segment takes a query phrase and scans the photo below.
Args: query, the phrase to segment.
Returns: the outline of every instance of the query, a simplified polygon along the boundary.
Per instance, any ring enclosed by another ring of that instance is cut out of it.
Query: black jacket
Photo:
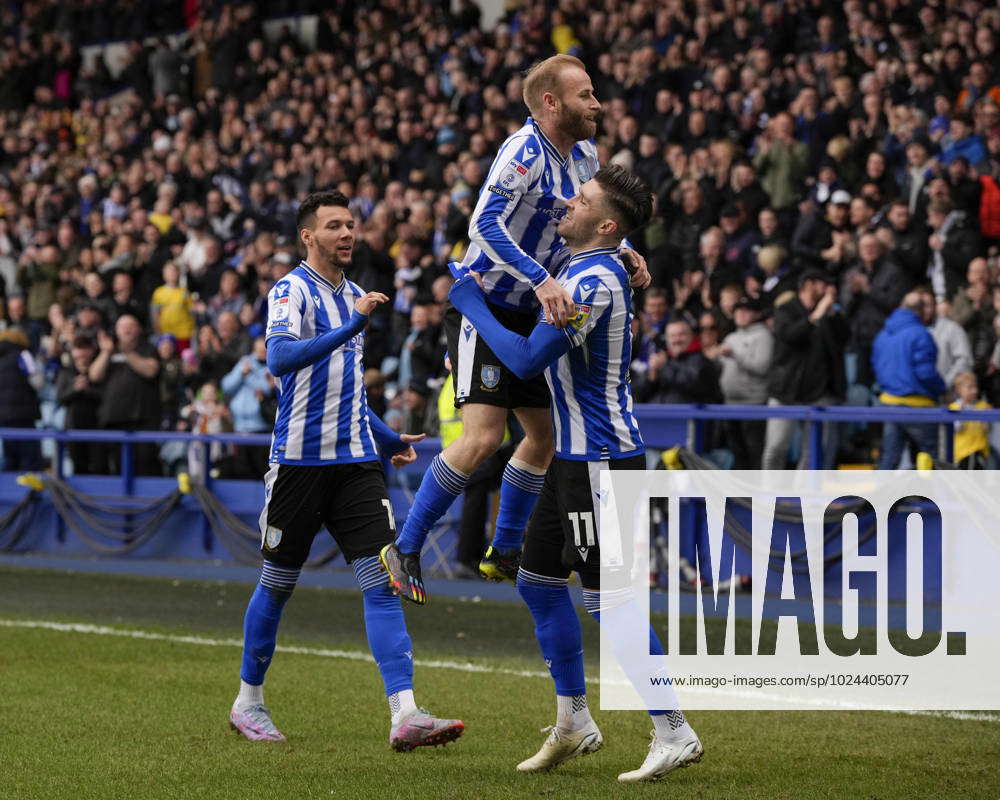
[[[870,287],[867,292],[852,293],[845,287],[849,275],[857,270],[853,269],[845,274],[844,285],[841,294],[841,304],[850,327],[852,341],[856,346],[869,347],[889,316],[899,305],[903,297],[913,284],[897,264],[883,257],[876,263],[872,273],[868,274]]]
[[[144,377],[132,369],[121,354],[116,352],[109,364],[103,387],[101,403],[98,410],[98,421],[101,428],[137,430],[156,430],[160,427],[161,413],[158,379]],[[140,344],[138,354],[145,357],[155,357],[156,353],[148,344]]]
[[[37,394],[21,366],[21,354],[24,349],[19,345],[9,341],[0,341],[0,426],[21,427],[33,427],[36,420],[40,419],[40,410]]]
[[[919,283],[926,282],[929,253],[928,240],[928,233],[925,227],[912,221],[908,228],[903,231],[898,231],[890,225],[888,226],[894,237],[894,246],[892,250],[893,259],[898,262],[912,283]]]
[[[838,262],[828,262],[821,256],[821,252],[832,246],[834,228],[826,218],[818,215],[802,217],[793,234],[791,242],[791,250],[794,262],[799,267],[803,269],[813,267],[826,270],[835,276],[841,271],[842,265]]]
[[[61,368],[56,378],[57,403],[66,409],[65,426],[69,429],[93,429],[98,428],[98,410],[100,406],[102,394],[99,387],[95,387],[88,382],[87,389],[78,389],[73,385],[79,374],[73,366]]]
[[[644,402],[683,404],[694,403],[721,403],[723,400],[718,380],[718,370],[715,364],[699,351],[688,351],[675,358],[670,358],[657,375],[656,380],[646,385]]]
[[[796,295],[777,305],[774,312],[775,351],[768,383],[769,395],[784,404],[809,404],[828,394],[842,399],[846,392],[846,381],[844,369],[844,345],[848,329],[840,313],[830,311],[816,324],[809,320],[810,313]]]
[[[703,207],[691,215],[681,214],[677,215],[668,229],[666,242],[680,252],[683,265],[687,269],[694,268],[698,259],[700,234],[712,226],[714,221],[708,209]]]
[[[979,233],[966,215],[962,215],[949,226],[941,252],[944,262],[944,274],[946,285],[946,293],[948,297],[953,296],[964,282],[969,262],[983,252]],[[930,259],[933,263],[934,252],[930,251]]]

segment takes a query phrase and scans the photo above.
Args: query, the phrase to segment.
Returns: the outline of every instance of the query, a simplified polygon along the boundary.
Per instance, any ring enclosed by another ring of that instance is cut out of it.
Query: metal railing
[[[942,447],[940,453],[942,460],[950,461],[952,457],[952,426],[959,422],[976,421],[1000,424],[1000,409],[966,410],[953,410],[946,408],[914,408],[898,406],[784,406],[723,404],[669,405],[646,404],[635,406],[635,414],[640,424],[644,440],[648,446],[658,447],[657,426],[667,421],[688,421],[687,447],[701,454],[704,448],[705,423],[709,421],[786,419],[799,420],[808,424],[809,449],[808,468],[821,469],[823,464],[822,423],[881,423],[885,422],[935,424],[939,426]]]
[[[1000,409],[976,410],[952,410],[944,408],[915,408],[891,406],[784,406],[720,404],[674,405],[642,404],[635,406],[634,412],[647,446],[661,450],[683,443],[696,452],[703,452],[705,425],[708,421],[786,419],[799,420],[807,424],[809,431],[809,469],[820,469],[823,463],[822,440],[822,423],[878,423],[889,422],[935,424],[941,426],[945,446],[941,453],[943,461],[951,460],[951,426],[960,421],[978,421],[1000,424]],[[24,428],[0,428],[0,440],[54,440],[56,451],[52,472],[61,479],[66,445],[78,441],[116,443],[122,446],[121,471],[125,494],[133,494],[135,475],[134,447],[140,444],[157,444],[172,441],[230,444],[250,446],[269,446],[271,435],[234,433],[202,434],[168,431],[65,430]],[[419,454],[436,453],[440,448],[439,439],[430,438],[414,445]],[[211,482],[210,447],[204,447],[205,482]],[[686,423],[685,442],[678,441],[677,422]]]

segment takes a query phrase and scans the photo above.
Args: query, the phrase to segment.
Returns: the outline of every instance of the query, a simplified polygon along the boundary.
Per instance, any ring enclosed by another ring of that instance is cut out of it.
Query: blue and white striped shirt
[[[578,195],[581,185],[591,178],[599,168],[596,146],[592,141],[581,141],[574,146],[568,158],[564,158],[529,116],[524,126],[505,141],[491,167],[470,221],[469,235],[471,243],[461,266],[482,273],[484,290],[490,303],[527,312],[538,306],[533,289],[566,263],[569,253],[556,228],[566,209],[566,201]]]
[[[270,461],[279,464],[316,465],[370,461],[378,458],[369,421],[362,366],[364,335],[363,331],[315,363],[280,377],[278,407],[272,442]],[[340,327],[349,321],[356,301],[365,293],[346,277],[335,287],[303,261],[272,288],[268,296],[267,340],[281,336],[300,340],[314,337]]]
[[[590,461],[631,456],[644,452],[644,445],[633,412],[633,400],[629,382],[629,365],[631,361],[631,325],[633,314],[629,275],[615,249],[595,249],[575,254],[556,277],[576,303],[576,314],[563,330],[572,348],[546,369],[546,378],[552,393],[556,456],[565,459]]]

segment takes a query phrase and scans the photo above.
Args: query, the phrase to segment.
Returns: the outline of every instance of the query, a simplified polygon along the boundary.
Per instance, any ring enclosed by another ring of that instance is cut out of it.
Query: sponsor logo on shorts
[[[483,389],[492,391],[496,389],[500,381],[501,373],[499,367],[494,365],[484,364],[481,368],[481,381]]]
[[[500,196],[509,201],[513,201],[515,197],[514,193],[495,185],[488,186],[488,190]]]
[[[268,525],[266,529],[265,540],[265,545],[267,549],[273,550],[279,545],[283,535],[283,531],[274,526]]]

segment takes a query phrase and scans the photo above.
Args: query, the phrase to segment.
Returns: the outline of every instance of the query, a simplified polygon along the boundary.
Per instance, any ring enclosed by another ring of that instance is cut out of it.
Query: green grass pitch
[[[289,742],[277,745],[247,742],[228,730],[227,713],[237,685],[242,614],[251,588],[244,584],[183,582],[0,567],[0,797],[7,799],[216,798],[535,798],[683,797],[688,798],[995,798],[1000,792],[1000,723],[865,712],[693,712],[688,716],[706,746],[706,760],[654,784],[622,786],[616,774],[639,765],[645,753],[650,725],[641,712],[594,712],[607,742],[602,752],[570,762],[549,775],[520,775],[513,765],[534,752],[545,737],[539,729],[555,721],[552,687],[537,652],[528,613],[519,605],[478,603],[433,596],[427,608],[406,608],[415,647],[417,700],[439,714],[464,718],[467,735],[447,747],[397,754],[387,747],[388,715],[377,672],[368,660],[358,593],[300,588],[286,610],[278,645],[301,650],[278,652],[268,678],[266,699]],[[584,619],[589,674],[596,672],[596,625]],[[145,632],[146,638],[108,634],[106,628]],[[35,623],[75,623],[77,627],[26,627]]]

